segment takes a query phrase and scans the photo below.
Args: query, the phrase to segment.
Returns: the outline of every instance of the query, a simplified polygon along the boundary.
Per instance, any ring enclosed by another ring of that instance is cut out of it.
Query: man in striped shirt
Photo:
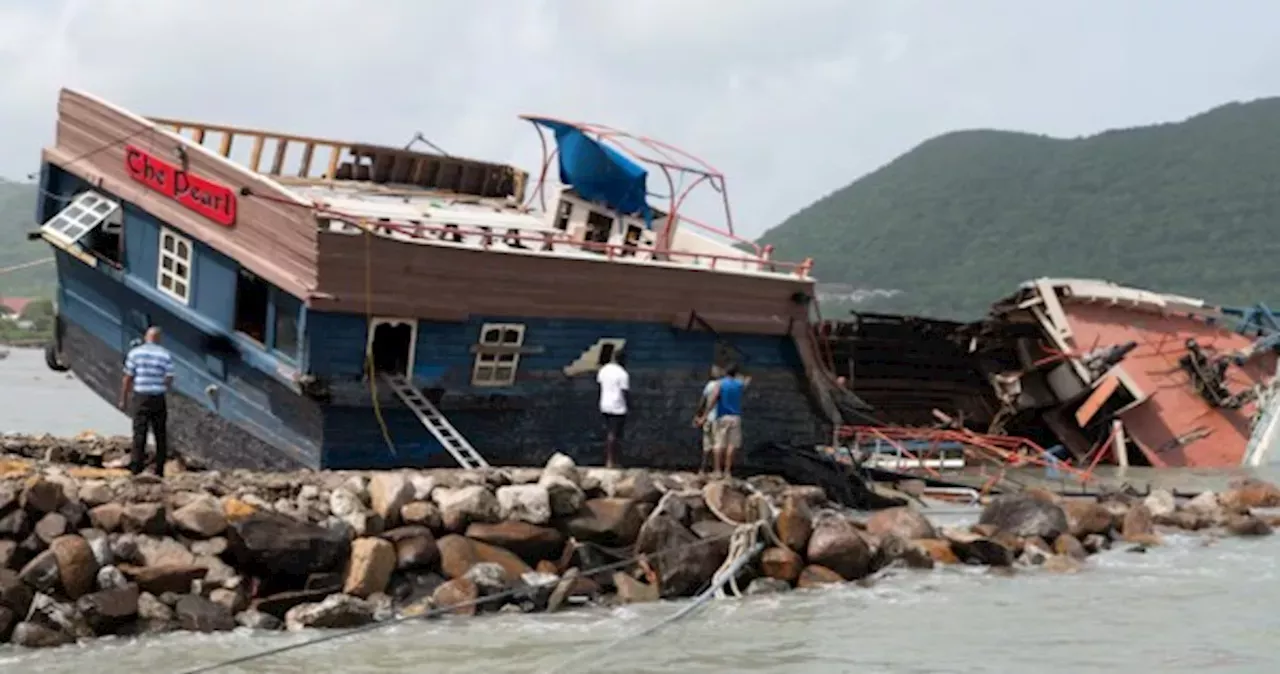
[[[172,382],[174,374],[173,360],[169,351],[159,345],[161,329],[153,326],[146,331],[143,343],[129,351],[125,360],[124,373],[120,395],[120,407],[131,412],[133,423],[133,436],[131,472],[139,475],[147,465],[146,444],[148,429],[154,435],[156,447],[155,459],[156,475],[163,476],[167,452],[167,408],[165,396]]]

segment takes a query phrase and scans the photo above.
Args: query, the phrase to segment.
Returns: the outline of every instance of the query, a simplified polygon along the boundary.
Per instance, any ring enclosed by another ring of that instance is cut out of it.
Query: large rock
[[[476,611],[476,604],[479,598],[479,588],[474,582],[464,576],[447,581],[436,588],[431,595],[431,601],[437,608],[456,615],[474,615]]]
[[[1053,540],[1062,533],[1070,530],[1066,514],[1058,504],[1033,490],[1023,492],[1001,495],[994,498],[983,511],[978,524],[995,526],[997,533],[1005,533],[1024,538],[1031,537],[1039,537],[1048,540]]]
[[[1015,550],[1006,545],[999,540],[960,530],[944,529],[941,533],[946,537],[954,554],[963,562],[967,564],[976,564],[997,567],[1007,567],[1012,565],[1015,557]],[[1013,538],[1007,534],[1004,538]]]
[[[564,549],[564,536],[556,529],[536,525],[521,521],[506,521],[492,524],[482,523],[471,524],[466,531],[467,538],[487,543],[510,551],[532,566],[542,560],[557,559]]]
[[[579,487],[577,483],[561,474],[549,473],[544,473],[537,484],[547,491],[550,507],[554,517],[568,517],[576,513],[582,508],[586,498],[584,491]]]
[[[13,644],[28,648],[49,648],[69,644],[75,642],[75,637],[57,628],[34,622],[20,622],[15,628],[10,638]]]
[[[856,580],[864,577],[871,572],[873,551],[853,521],[843,516],[829,514],[816,519],[813,532],[808,543],[806,557],[810,563],[833,570],[846,580]]]
[[[439,550],[434,536],[430,530],[423,526],[405,526],[383,533],[382,537],[392,543],[395,547],[397,563],[396,568],[400,570],[426,570],[434,567],[439,559]]]
[[[663,495],[652,475],[648,471],[642,470],[630,471],[614,484],[614,490],[611,496],[630,499],[639,503],[657,504]]]
[[[841,583],[845,580],[841,574],[829,568],[820,565],[812,564],[803,569],[797,582],[797,587],[803,589]]]
[[[635,543],[635,553],[649,555],[649,561],[658,572],[662,597],[690,596],[709,582],[723,561],[723,556],[718,554],[714,545],[706,544],[696,545],[701,539],[672,516],[664,512],[656,515],[645,522]]]
[[[802,495],[789,492],[784,497],[783,505],[779,512],[775,522],[775,527],[780,540],[788,547],[793,550],[799,552],[806,550],[812,531],[812,522],[813,516],[808,500]]]
[[[179,624],[184,630],[209,633],[219,631],[229,631],[235,629],[236,623],[230,611],[224,606],[197,595],[188,594],[181,597],[173,607]]]
[[[550,458],[544,468],[543,476],[556,476],[565,478],[573,484],[577,486],[581,486],[582,476],[573,459],[561,453],[555,453]]]
[[[123,504],[115,503],[104,503],[92,508],[89,512],[90,521],[93,527],[108,533],[114,532],[119,530],[124,510]]]
[[[29,610],[34,594],[33,588],[21,579],[18,573],[10,569],[0,569],[0,605],[9,608],[18,616],[25,617]]]
[[[660,597],[659,588],[642,582],[623,572],[619,571],[614,573],[612,577],[619,603],[624,604],[650,602],[657,601]]]
[[[1172,515],[1176,509],[1176,501],[1174,495],[1167,490],[1161,489],[1154,489],[1150,493],[1142,502],[1150,512],[1154,518],[1159,519]]]
[[[805,565],[803,558],[798,554],[786,548],[771,547],[763,551],[760,562],[761,570],[765,576],[785,581],[793,584],[797,581],[802,570]]]
[[[66,517],[59,513],[46,513],[36,524],[34,528],[34,533],[44,544],[48,545],[56,538],[68,533],[69,527]]]
[[[720,480],[710,483],[703,487],[703,498],[707,505],[720,516],[738,524],[746,523],[756,519],[749,503],[749,495],[747,491],[731,480]]]
[[[75,599],[93,590],[95,586],[98,566],[91,547],[85,539],[77,535],[66,535],[55,539],[50,546],[50,550],[56,558],[61,586],[69,598]]]
[[[208,573],[208,569],[202,566],[175,564],[170,565],[140,566],[122,564],[117,567],[129,581],[138,585],[141,590],[158,596],[167,593],[186,593],[190,591],[192,583],[205,577]]]
[[[22,507],[30,512],[41,514],[57,511],[66,501],[66,495],[61,485],[42,476],[36,476],[27,482],[21,494],[20,501]]]
[[[288,611],[284,618],[287,629],[296,630],[307,628],[332,629],[346,629],[371,623],[374,619],[374,610],[373,605],[362,599],[343,594],[334,594],[325,598],[322,602],[298,605]]]
[[[629,499],[607,498],[599,498],[586,501],[583,510],[564,524],[568,533],[578,539],[612,547],[622,547],[632,544],[636,539],[644,522],[644,516],[637,507],[637,503]]]
[[[1184,505],[1182,511],[1194,517],[1196,526],[1183,528],[1201,528],[1207,526],[1218,526],[1226,521],[1226,514],[1216,494],[1210,491],[1206,491],[1199,494]]]
[[[235,559],[240,570],[251,575],[266,576],[280,575],[295,578],[304,578],[309,574],[339,569],[349,556],[350,544],[348,537],[340,531],[298,521],[271,512],[257,511],[233,523],[228,530],[228,553]]]
[[[139,533],[157,535],[164,535],[167,530],[167,524],[165,506],[161,503],[133,503],[125,506],[121,514],[120,523],[121,529],[128,533]]]
[[[20,578],[26,583],[32,587],[43,592],[51,592],[59,582],[60,578],[57,558],[53,550],[45,550],[34,557],[23,567],[19,573]]]
[[[912,542],[923,550],[935,563],[946,564],[959,564],[961,560],[957,556],[952,548],[950,541],[938,539],[917,539]]]
[[[535,484],[500,486],[496,491],[496,496],[499,506],[500,518],[505,521],[520,521],[539,525],[548,523],[552,516],[549,493],[546,488]]]
[[[893,535],[903,540],[936,538],[936,532],[933,526],[923,514],[909,507],[893,507],[874,512],[867,521],[866,526],[868,532],[876,536]]]
[[[1223,506],[1229,510],[1238,511],[1256,508],[1269,508],[1280,507],[1280,488],[1268,482],[1254,478],[1242,478],[1233,481],[1229,489],[1220,495],[1220,500]]]
[[[415,496],[415,489],[412,483],[404,474],[396,473],[377,473],[370,479],[368,487],[371,509],[385,522],[393,522],[398,516],[402,507],[412,501]]]
[[[407,525],[420,525],[439,532],[443,527],[443,521],[439,507],[432,502],[426,501],[413,501],[403,506],[400,511],[401,521]]]
[[[396,547],[391,543],[380,538],[359,538],[352,543],[350,560],[344,585],[343,593],[364,599],[373,593],[384,592],[397,565]]]
[[[471,485],[453,489],[438,487],[432,492],[432,498],[440,509],[444,528],[449,531],[462,532],[468,524],[478,522],[494,522],[500,520],[500,509],[496,497],[487,487],[480,485]]]
[[[1115,519],[1110,511],[1096,501],[1085,499],[1074,498],[1064,500],[1062,507],[1067,516],[1069,533],[1078,538],[1083,538],[1091,534],[1100,534],[1105,535],[1114,527]]]
[[[221,535],[226,530],[228,523],[221,504],[211,497],[200,497],[189,502],[172,513],[171,517],[176,528],[183,533],[197,538],[206,539]]]
[[[1148,507],[1144,504],[1137,504],[1130,507],[1123,520],[1121,534],[1125,541],[1149,545],[1159,543],[1154,527],[1154,517]]]
[[[516,555],[507,550],[478,541],[472,540],[460,535],[452,534],[443,537],[436,542],[440,553],[440,566],[444,575],[452,579],[464,577],[471,567],[479,563],[495,563],[503,567],[509,582],[514,582],[532,569]]]
[[[138,614],[139,588],[131,584],[117,588],[97,591],[80,597],[76,603],[76,608],[96,634],[102,635],[114,633],[122,626],[134,618]]]

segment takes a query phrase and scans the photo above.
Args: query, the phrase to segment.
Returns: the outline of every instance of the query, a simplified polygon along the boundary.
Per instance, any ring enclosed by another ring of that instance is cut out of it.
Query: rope
[[[366,323],[369,333],[366,349],[366,368],[370,389],[373,410],[383,438],[392,455],[396,455],[397,451],[382,413],[378,396],[376,381],[377,377],[373,355],[373,348],[374,334],[372,301],[371,240],[374,235],[371,228],[365,220],[359,220],[359,227],[364,231],[365,253],[365,295]],[[413,373],[407,373],[410,379]]]
[[[274,655],[299,649],[416,620],[431,618],[463,608],[481,605],[526,593],[532,588],[550,587],[562,579],[558,579],[554,582],[540,583],[527,587],[520,587],[435,609],[417,615],[404,615],[385,621],[327,633],[312,639],[265,650],[183,671],[179,674],[203,674],[263,659]],[[692,549],[725,540],[735,533],[710,537],[686,544],[608,564],[602,565],[581,573],[578,577],[588,577],[623,568],[637,563],[645,557],[661,557],[678,551]]]

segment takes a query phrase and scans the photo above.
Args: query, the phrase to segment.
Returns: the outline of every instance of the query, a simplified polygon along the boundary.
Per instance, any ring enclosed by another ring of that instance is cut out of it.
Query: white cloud
[[[602,122],[673,142],[726,171],[739,227],[752,235],[934,134],[961,126],[1011,127],[1073,136],[1111,126],[1178,118],[1231,99],[1275,93],[1274,67],[1280,50],[1269,29],[1280,19],[1280,7],[1264,0],[1240,0],[1228,13],[1209,4],[1090,0],[1052,5],[998,0],[945,3],[904,0],[641,0],[633,3],[584,0],[88,0],[5,0],[0,12],[0,175],[23,176],[37,168],[39,146],[51,140],[57,88],[79,86],[139,112],[389,143],[404,143],[418,130],[451,152],[517,163],[534,171],[539,157],[536,134],[515,115],[530,112]]]

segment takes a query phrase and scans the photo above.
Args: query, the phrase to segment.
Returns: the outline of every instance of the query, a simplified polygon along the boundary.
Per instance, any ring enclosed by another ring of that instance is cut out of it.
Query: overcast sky
[[[754,236],[807,204],[943,131],[979,127],[1015,129],[1067,136],[1186,117],[1222,103],[1280,94],[1280,1],[1076,0],[1065,2],[1014,0],[18,0],[0,0],[0,176],[23,177],[38,168],[39,148],[52,140],[55,94],[61,85],[81,88],[146,115],[182,117],[370,142],[404,143],[418,130],[451,153],[517,163],[532,171],[540,160],[536,134],[515,115],[532,112],[609,124],[665,140],[700,155],[727,174],[738,230]]]

